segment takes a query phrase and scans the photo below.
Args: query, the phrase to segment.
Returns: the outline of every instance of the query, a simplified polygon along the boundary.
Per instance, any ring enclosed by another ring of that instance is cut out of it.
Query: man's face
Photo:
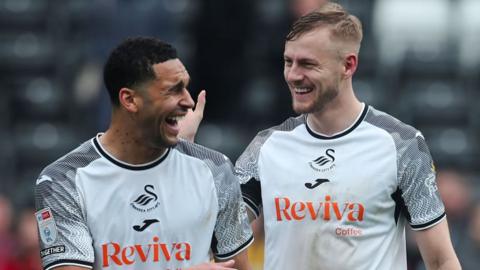
[[[342,60],[340,60],[338,51],[330,40],[328,28],[323,28],[304,34],[294,41],[287,41],[285,46],[284,57],[284,77],[287,83],[291,93],[293,110],[298,114],[322,111],[326,105],[338,95],[343,68]]]
[[[139,109],[136,115],[142,137],[151,147],[160,148],[174,146],[178,141],[178,137],[179,130],[178,119],[186,115],[187,111],[194,106],[194,102],[186,88],[190,79],[189,75],[181,61],[177,59],[174,59],[153,65],[153,68],[157,79],[147,83],[145,87],[139,91],[141,100]]]

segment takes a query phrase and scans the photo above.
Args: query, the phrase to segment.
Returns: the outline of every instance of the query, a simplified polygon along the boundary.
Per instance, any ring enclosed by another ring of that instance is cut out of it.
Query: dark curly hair
[[[153,65],[177,58],[177,51],[173,46],[158,39],[149,37],[137,37],[133,38],[129,38],[124,41],[112,51],[104,67],[103,75],[105,85],[109,93],[113,106],[119,106],[118,94],[120,89],[124,87],[130,88],[134,88],[138,87],[142,84],[156,78],[152,67]]]

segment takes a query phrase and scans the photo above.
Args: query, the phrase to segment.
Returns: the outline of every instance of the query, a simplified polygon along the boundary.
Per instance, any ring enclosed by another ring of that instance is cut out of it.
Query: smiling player
[[[133,38],[125,41],[112,52],[104,68],[104,78],[113,106],[112,120],[107,131],[99,134],[45,168],[41,173],[36,186],[37,219],[41,241],[41,255],[45,269],[71,270],[88,268],[101,269],[154,269],[167,270],[250,269],[247,259],[246,247],[253,241],[245,210],[242,206],[239,182],[233,174],[231,162],[223,155],[198,145],[177,139],[179,131],[179,120],[195,105],[187,89],[190,78],[182,62],[177,58],[176,51],[172,46],[152,38]],[[210,253],[218,261],[227,262],[210,263]]]

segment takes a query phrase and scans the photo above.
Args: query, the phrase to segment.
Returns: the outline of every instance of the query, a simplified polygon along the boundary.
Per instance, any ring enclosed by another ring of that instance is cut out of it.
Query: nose
[[[189,92],[185,87],[183,90],[183,94],[180,100],[180,106],[187,110],[193,108],[194,104],[194,102]]]
[[[291,65],[293,66],[287,67],[285,69],[285,74],[284,74],[286,82],[295,82],[300,81],[302,80],[304,76],[301,72],[300,68],[295,64]]]

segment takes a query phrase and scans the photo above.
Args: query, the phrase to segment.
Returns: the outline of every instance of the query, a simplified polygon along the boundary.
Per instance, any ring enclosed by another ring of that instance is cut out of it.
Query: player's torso
[[[258,163],[267,238],[266,243],[267,262],[266,269],[287,269],[300,262],[301,269],[365,269],[353,259],[366,254],[373,254],[379,249],[389,249],[392,239],[396,225],[394,217],[395,203],[391,197],[397,188],[396,154],[394,141],[387,134],[366,124],[362,124],[352,132],[335,139],[319,139],[311,136],[303,125],[290,132],[278,132],[273,134],[264,145],[261,150]],[[290,259],[269,252],[274,249],[283,251],[277,254],[291,254]]]
[[[181,155],[173,149],[164,161],[152,168],[144,170],[134,170],[112,166],[108,160],[100,159],[86,169],[78,171],[76,182],[83,202],[88,226],[94,242],[96,268],[113,269],[167,269],[171,270],[208,260],[210,245],[218,209],[217,197],[211,172],[201,161]]]

